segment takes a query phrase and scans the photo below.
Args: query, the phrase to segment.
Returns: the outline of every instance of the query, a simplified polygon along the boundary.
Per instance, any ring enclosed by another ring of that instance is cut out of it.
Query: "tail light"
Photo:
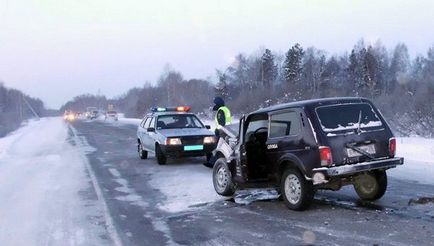
[[[321,164],[321,166],[331,166],[333,162],[332,157],[332,155],[330,147],[324,146],[320,146],[319,149]]]
[[[396,139],[394,138],[390,138],[389,141],[389,155],[390,157],[394,157],[396,153]]]

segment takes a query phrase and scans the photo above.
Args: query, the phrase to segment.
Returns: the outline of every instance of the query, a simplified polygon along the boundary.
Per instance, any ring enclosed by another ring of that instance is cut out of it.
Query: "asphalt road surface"
[[[70,140],[73,144],[87,146],[88,170],[94,181],[94,188],[105,204],[110,221],[108,230],[112,233],[113,244],[118,245],[303,245],[307,244],[324,245],[434,245],[434,207],[432,201],[434,186],[424,185],[409,181],[389,178],[389,187],[384,198],[374,203],[361,203],[351,186],[337,192],[318,191],[314,202],[308,211],[298,212],[288,210],[283,203],[271,195],[244,192],[233,199],[218,197],[212,189],[212,170],[201,165],[205,158],[193,158],[170,161],[166,166],[159,166],[152,154],[147,160],[140,160],[136,151],[136,126],[116,123],[107,123],[99,121],[76,121],[70,125]],[[201,195],[206,202],[201,202]]]

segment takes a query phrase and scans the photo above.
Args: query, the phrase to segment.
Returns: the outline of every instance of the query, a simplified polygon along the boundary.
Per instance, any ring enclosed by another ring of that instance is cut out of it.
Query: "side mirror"
[[[147,132],[155,132],[155,128],[151,127],[150,126],[147,130]]]
[[[205,125],[206,130],[207,129],[211,129],[211,126],[209,125]]]

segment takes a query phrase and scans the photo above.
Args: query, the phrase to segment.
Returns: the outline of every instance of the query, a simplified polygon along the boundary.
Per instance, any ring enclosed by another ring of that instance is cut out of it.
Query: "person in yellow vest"
[[[232,123],[232,119],[230,110],[229,109],[225,104],[224,100],[220,97],[215,97],[213,111],[217,111],[215,116],[216,132],[216,136],[219,136],[218,131],[218,129],[222,128],[224,126]]]
[[[224,100],[220,97],[215,97],[213,111],[217,111],[215,117],[215,122],[216,126],[215,130],[215,134],[218,142],[218,140],[220,136],[219,130],[223,127],[232,123],[232,119],[231,114],[229,109],[225,104]],[[206,166],[210,168],[212,168],[216,160],[216,156],[207,155],[207,161],[203,164]]]

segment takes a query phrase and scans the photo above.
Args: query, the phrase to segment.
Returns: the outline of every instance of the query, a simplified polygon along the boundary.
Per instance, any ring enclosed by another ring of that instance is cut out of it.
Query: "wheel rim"
[[[288,200],[291,204],[295,204],[299,202],[301,197],[301,184],[299,179],[296,175],[292,174],[290,174],[286,177],[285,182],[285,194]]]
[[[373,175],[368,175],[367,174],[359,176],[358,185],[359,190],[363,193],[366,194],[370,194],[374,192],[376,188],[377,184],[375,177],[371,176]]]
[[[220,166],[217,172],[216,176],[216,180],[217,186],[219,190],[224,190],[226,187],[228,183],[228,173],[224,166]]]

